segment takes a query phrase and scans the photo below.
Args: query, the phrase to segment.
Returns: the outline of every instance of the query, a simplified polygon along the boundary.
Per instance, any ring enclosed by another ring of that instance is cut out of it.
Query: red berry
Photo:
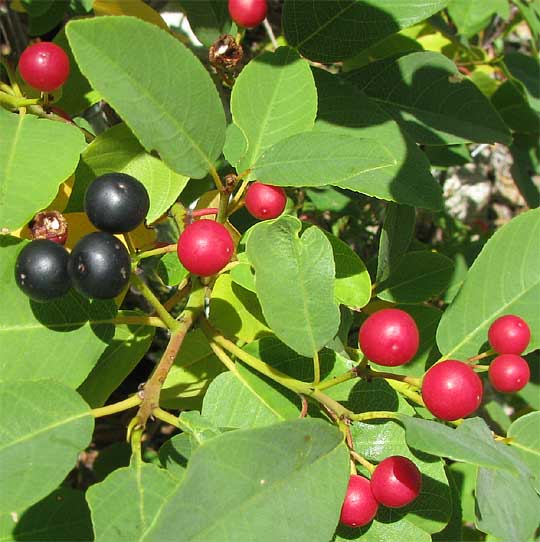
[[[51,42],[40,42],[30,46],[25,49],[20,58],[18,67],[21,76],[27,84],[41,91],[48,92],[55,90],[64,84],[69,75],[70,69],[69,58],[62,48]]]
[[[434,415],[442,420],[451,421],[470,415],[478,408],[482,400],[483,390],[481,379],[468,364],[455,360],[446,360],[431,367],[424,376],[422,387],[422,396],[428,410]]]
[[[397,366],[409,362],[416,354],[419,344],[419,333],[414,319],[407,313],[399,309],[384,309],[371,314],[359,329],[359,345],[364,355],[371,361],[378,364],[388,366]]]
[[[530,381],[530,369],[526,360],[519,356],[514,354],[502,354],[494,359],[489,366],[488,374],[490,382],[495,389],[501,392],[511,393],[521,390]]]
[[[405,506],[415,500],[419,494],[421,489],[422,481],[421,473],[415,464],[410,460],[402,456],[392,456],[383,460],[375,469],[371,478],[371,490],[376,500],[381,504],[387,507],[394,508],[399,508]]]
[[[351,475],[341,512],[340,521],[341,523],[350,527],[359,527],[370,523],[377,513],[378,509],[378,504],[372,493],[370,481],[363,477],[358,475]]]
[[[284,210],[286,203],[286,192],[280,187],[272,186],[257,182],[253,182],[246,191],[245,201],[246,207],[250,214],[256,218],[264,220],[278,217]]]
[[[229,0],[228,5],[229,13],[233,21],[242,27],[251,28],[257,26],[265,19],[267,12],[267,0]]]
[[[529,343],[530,339],[530,330],[526,322],[518,316],[512,315],[507,315],[499,318],[493,322],[488,331],[488,338],[491,346],[498,354],[520,354],[525,350]]]
[[[233,255],[234,247],[233,241],[225,226],[212,220],[202,219],[187,226],[180,237],[177,248],[179,260],[186,269],[195,275],[208,276],[216,274],[225,267]]]

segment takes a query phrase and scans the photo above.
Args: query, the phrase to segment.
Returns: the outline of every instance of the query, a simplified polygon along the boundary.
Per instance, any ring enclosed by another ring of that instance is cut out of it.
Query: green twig
[[[92,409],[91,412],[94,418],[104,417],[110,415],[124,411],[139,405],[143,401],[138,395],[134,395],[126,399],[119,402],[102,407]]]

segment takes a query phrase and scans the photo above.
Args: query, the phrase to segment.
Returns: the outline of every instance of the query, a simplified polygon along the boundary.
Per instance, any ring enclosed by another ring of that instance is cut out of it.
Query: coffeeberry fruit
[[[514,354],[502,354],[495,358],[491,363],[488,370],[488,377],[493,387],[498,391],[506,393],[510,393],[518,391],[525,387],[530,379],[530,369],[526,360],[519,356]]]
[[[250,28],[257,26],[265,19],[267,12],[267,0],[229,0],[228,5],[229,13],[232,20],[240,26]]]
[[[371,522],[376,515],[378,510],[378,504],[372,492],[370,481],[363,477],[358,475],[351,475],[349,481],[344,501],[341,510],[340,523],[350,527],[360,527],[366,525]]]
[[[202,219],[187,226],[179,238],[177,249],[178,257],[183,266],[191,273],[202,276],[210,276],[219,272],[229,263],[234,251],[234,246],[232,238],[225,226],[212,220]]]
[[[505,315],[494,321],[490,327],[488,333],[489,342],[494,351],[500,354],[520,354],[525,350],[529,343],[531,334],[529,327],[523,319],[514,315]]]
[[[245,204],[249,213],[256,218],[263,220],[276,218],[282,213],[286,205],[286,194],[283,188],[264,184],[258,182],[254,182],[248,187],[245,198]]]
[[[392,456],[385,459],[377,465],[371,477],[371,490],[376,500],[381,504],[387,507],[394,508],[399,508],[408,505],[417,498],[420,492],[422,484],[422,479],[420,471],[414,463],[406,457],[400,456]]]
[[[20,58],[18,66],[19,72],[23,80],[29,85],[43,92],[50,92],[62,86],[68,78],[70,70],[69,58],[63,49],[54,43],[50,42],[40,42],[29,46],[23,52]]]
[[[71,287],[71,283],[68,273],[68,266],[69,254],[63,246],[52,241],[44,239],[37,239],[29,243],[22,249],[17,258],[15,268],[15,279],[18,286],[27,296],[36,301],[46,301],[60,297],[66,294]]]
[[[107,173],[96,178],[87,188],[84,199],[84,207],[89,219],[96,228],[111,233],[125,233],[131,231],[141,224],[148,213],[150,202],[147,191],[143,184],[132,176],[122,173]]]
[[[414,319],[407,313],[399,309],[390,308],[378,311],[369,316],[362,325],[359,332],[359,344],[363,354],[371,361],[380,365],[389,366],[397,366],[409,362],[416,354],[419,344],[419,333]]]
[[[478,408],[481,402],[483,393],[482,381],[470,366],[458,360],[446,360],[432,366],[424,376],[422,384],[422,396],[428,410],[437,418],[447,421],[453,421],[471,414]]]
[[[71,253],[68,269],[75,288],[86,297],[98,299],[111,299],[120,294],[129,282],[131,266],[130,256],[126,248],[116,237],[106,232],[94,232],[85,236],[77,242]]]

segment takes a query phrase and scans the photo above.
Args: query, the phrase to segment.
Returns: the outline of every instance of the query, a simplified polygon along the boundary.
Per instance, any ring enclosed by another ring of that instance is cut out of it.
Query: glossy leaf
[[[133,370],[148,350],[154,337],[155,328],[139,324],[133,325],[122,324],[115,327],[114,337],[99,359],[96,365],[78,390],[82,396],[92,408],[103,406],[109,397]],[[119,316],[130,316],[139,315],[140,313],[126,311]]]
[[[379,284],[377,290],[377,296],[381,299],[396,303],[419,303],[441,293],[448,285],[451,279],[454,268],[453,261],[444,255],[431,251],[414,251],[404,255],[394,272],[384,281]]]
[[[503,18],[507,18],[509,14],[508,11],[508,0],[450,0],[448,4],[448,11],[450,16],[458,29],[459,33],[467,37],[472,37],[486,27],[489,23],[494,14],[499,14]]]
[[[536,210],[531,210],[516,217],[495,233],[486,244],[468,272],[463,286],[454,300],[443,315],[437,333],[437,343],[441,352],[448,358],[463,359],[477,354],[487,339],[487,333],[490,325],[497,318],[506,314],[517,314],[527,321],[532,333],[531,341],[526,351],[532,351],[540,346],[540,313],[538,309],[538,300],[540,296],[540,277],[537,271],[540,267],[540,253],[537,242],[540,234],[540,213]]]
[[[220,154],[223,146],[225,134],[225,115],[215,87],[209,75],[192,53],[176,39],[154,26],[131,17],[107,17],[94,19],[69,21],[66,32],[75,57],[82,72],[132,130],[147,151],[156,150],[167,165],[177,173],[196,178],[204,177]],[[152,43],[152,55],[148,47],[148,43]]]
[[[259,337],[271,332],[265,322],[259,302],[255,294],[234,283],[228,274],[219,276],[212,291],[209,316],[210,322],[227,336],[234,337],[246,342],[250,342]]]
[[[309,64],[290,48],[284,47],[273,53],[267,52],[257,57],[244,68],[234,84],[231,100],[231,112],[235,125],[241,130],[247,142],[247,150],[236,167],[239,172],[246,170],[254,164],[263,151],[287,137],[311,129],[315,120],[317,104],[317,94]]]
[[[510,444],[514,448],[521,458],[529,467],[535,478],[534,483],[538,492],[540,489],[540,433],[538,430],[540,427],[540,412],[531,412],[522,416],[512,423],[507,433],[507,437],[511,439]]]
[[[0,513],[6,513],[19,511],[39,501],[53,491],[75,465],[79,453],[89,444],[92,434],[94,423],[88,406],[75,391],[57,381],[49,380],[37,380],[35,381],[17,381],[0,383],[0,461],[2,465],[0,472],[0,482],[2,489],[0,496]]]
[[[339,431],[324,421],[302,419],[262,428],[229,432],[209,441],[195,450],[191,457],[183,483],[172,495],[163,511],[155,520],[154,527],[145,538],[145,542],[165,540],[172,532],[181,532],[184,541],[229,542],[241,540],[255,540],[259,542],[304,540],[328,542],[334,532],[348,479],[348,454]]]
[[[479,468],[476,488],[477,510],[477,518],[476,523],[479,529],[489,533],[502,540],[510,542],[521,542],[525,540],[531,540],[539,524],[540,512],[540,498],[534,489],[526,475],[522,473],[518,475],[503,471]]]
[[[146,187],[150,200],[150,206],[146,219],[148,224],[158,219],[170,208],[190,179],[171,170],[160,160],[145,151],[141,146],[133,134],[124,123],[111,128],[99,136],[86,148],[81,157],[81,161],[76,171],[76,182],[67,208],[69,212],[80,211],[84,210],[84,195],[87,187],[95,178],[106,173],[119,172],[131,175],[140,181]]]
[[[66,487],[60,487],[43,499],[25,510],[17,513],[13,512],[0,517],[0,540],[5,541],[11,540],[35,542],[36,540],[43,541],[58,542],[64,540],[93,541],[93,533],[89,510],[82,491],[76,490]]]
[[[143,463],[142,460],[132,459],[130,466],[113,471],[103,482],[91,486],[87,492],[87,499],[91,512],[96,540],[141,540],[151,527],[155,517],[167,502],[167,498],[178,485],[178,481],[165,471],[151,464]]]
[[[379,241],[377,264],[377,281],[384,281],[388,276],[392,274],[407,251],[413,236],[416,217],[416,212],[413,206],[397,205],[389,202],[386,206],[385,214]]]
[[[518,469],[506,449],[506,445],[494,441],[491,432],[483,420],[476,418],[467,419],[456,429],[450,428],[438,422],[409,417],[403,417],[401,421],[405,424],[407,441],[409,446],[418,450],[452,459],[494,469],[500,469],[515,473]]]
[[[354,309],[358,309],[366,305],[371,298],[371,280],[368,272],[364,264],[358,255],[345,243],[338,238],[326,232],[326,236],[331,243],[335,265],[335,282],[334,293],[336,301]]]
[[[32,115],[16,115],[0,107],[0,229],[9,231],[14,230],[28,223],[35,213],[44,208],[54,199],[62,182],[73,173],[85,144],[84,138],[78,129],[68,124],[38,118]]]
[[[430,52],[418,52],[394,59],[379,61],[361,69],[345,74],[346,78],[352,82],[391,114],[417,142],[430,145],[452,144],[466,142],[494,142],[509,143],[511,139],[509,131],[487,99],[471,82],[461,75],[453,62],[441,54]]]
[[[297,48],[302,54],[312,60],[323,62],[331,62],[347,58],[397,32],[427,18],[446,6],[449,0],[431,0],[427,1],[411,0],[396,2],[389,0],[356,0],[313,2],[309,0],[286,0],[283,13],[283,26],[286,38],[290,45]]]
[[[14,272],[16,258],[24,244],[11,237],[0,238],[0,297],[2,301],[0,308],[0,373],[4,381],[20,380],[31,377],[32,379],[51,378],[75,388],[82,383],[96,363],[114,334],[114,326],[108,322],[116,315],[116,308],[113,301],[90,301],[81,297],[72,290],[65,296],[57,300],[45,303],[32,302],[16,286]]]
[[[181,349],[164,383],[161,395],[163,405],[171,408],[178,407],[186,408],[186,404],[193,408],[199,408],[203,396],[210,382],[223,371],[224,367],[214,354],[210,347],[206,338],[201,330],[194,330],[186,336]]]
[[[261,223],[253,227],[247,242],[247,255],[255,270],[255,282],[258,295],[266,321],[277,337],[302,355],[312,356],[334,337],[338,328],[340,317],[338,307],[334,301],[334,282],[335,272],[331,244],[318,228],[310,227],[299,237],[301,223],[293,217],[285,216],[278,219]]]

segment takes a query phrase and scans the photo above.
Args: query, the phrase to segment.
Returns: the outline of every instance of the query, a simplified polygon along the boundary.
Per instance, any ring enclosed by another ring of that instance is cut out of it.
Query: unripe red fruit
[[[267,12],[267,0],[229,0],[228,5],[229,13],[232,20],[240,26],[250,28],[257,26],[265,19]]]
[[[364,355],[372,362],[386,366],[397,366],[409,362],[416,354],[419,344],[419,333],[414,319],[407,313],[399,309],[390,308],[378,311],[369,316],[360,328],[359,335],[359,345]]]
[[[500,392],[511,393],[521,390],[530,381],[530,369],[526,360],[519,356],[514,354],[502,354],[494,359],[490,364],[488,372],[489,379],[493,387]]]
[[[41,91],[48,92],[55,90],[64,84],[69,75],[70,69],[69,58],[63,49],[57,45],[51,42],[39,42],[28,47],[23,51],[18,64],[19,72],[24,81],[31,86]]]
[[[378,504],[372,493],[371,488],[370,481],[363,477],[358,475],[351,475],[341,512],[340,523],[350,527],[360,527],[368,524],[376,516],[378,509]]]
[[[383,460],[375,469],[371,478],[371,489],[374,496],[377,501],[387,507],[394,508],[399,508],[405,506],[415,500],[420,492],[422,484],[422,479],[420,471],[412,461],[402,456],[392,456]]]
[[[222,270],[229,262],[233,254],[234,248],[233,240],[224,225],[208,219],[201,219],[187,226],[179,238],[177,250],[179,259],[183,266],[193,274],[203,276],[211,276]]]
[[[456,360],[446,360],[431,367],[424,376],[422,387],[422,396],[429,411],[439,419],[451,421],[470,415],[478,408],[482,400],[483,390],[481,379],[468,364]]]
[[[495,352],[502,354],[520,354],[525,350],[529,343],[530,339],[530,330],[526,322],[518,316],[512,315],[507,315],[499,318],[493,322],[489,329],[488,334],[489,343]]]
[[[278,217],[283,211],[286,205],[286,194],[283,188],[264,184],[258,182],[254,182],[248,187],[245,198],[246,207],[250,214],[256,218],[261,219],[272,219]]]

